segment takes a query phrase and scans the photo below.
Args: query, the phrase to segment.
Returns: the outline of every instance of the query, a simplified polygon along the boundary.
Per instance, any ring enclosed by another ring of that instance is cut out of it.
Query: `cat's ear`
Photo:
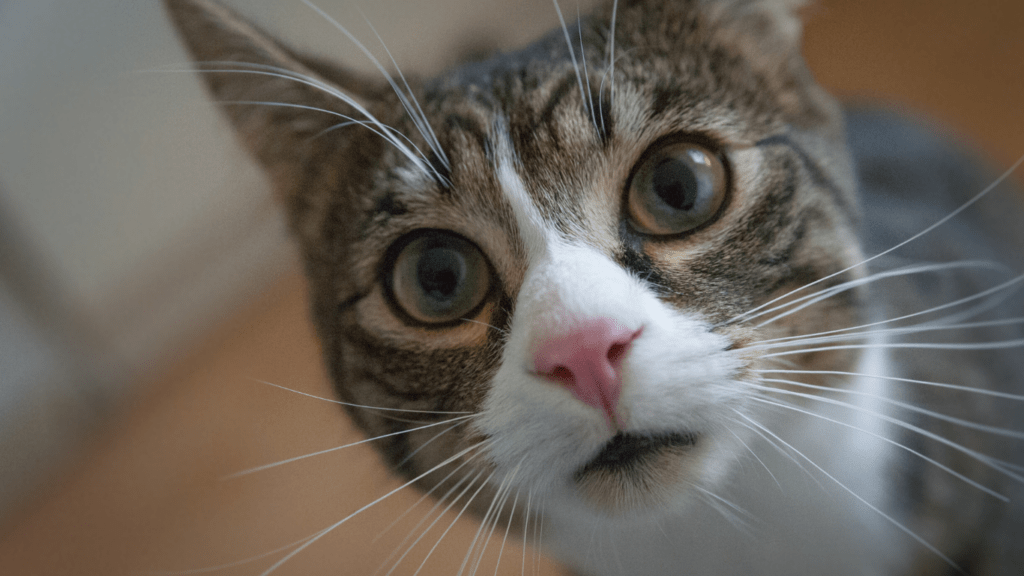
[[[800,10],[809,0],[605,0],[604,15],[608,19],[616,9],[622,15],[627,12],[643,15],[634,23],[643,27],[642,34],[657,34],[658,29],[671,37],[663,38],[670,45],[681,40],[678,34],[701,31],[742,49],[752,57],[761,57],[766,60],[781,57],[788,57],[799,52],[802,30]],[[705,25],[699,28],[693,28],[693,17]]]
[[[300,55],[227,7],[212,0],[163,0],[166,8],[214,101],[221,107],[243,143],[268,172],[283,193],[282,186],[294,179],[292,174],[309,154],[314,138],[333,127],[353,119],[363,121],[380,94],[380,84]]]
[[[802,37],[802,20],[799,11],[807,4],[807,0],[700,0],[704,15],[720,29],[727,32],[733,32],[737,40],[742,40],[749,43],[749,48],[766,56],[791,54],[799,51]]]

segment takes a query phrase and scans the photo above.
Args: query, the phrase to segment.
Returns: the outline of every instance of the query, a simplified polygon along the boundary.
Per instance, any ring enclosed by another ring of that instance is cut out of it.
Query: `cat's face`
[[[838,108],[810,79],[798,56],[799,26],[786,1],[620,1],[522,51],[461,68],[432,81],[414,84],[415,103],[402,104],[394,91],[293,54],[213,3],[169,2],[198,62],[228,60],[259,74],[207,73],[209,86],[219,100],[283,103],[225,107],[246,143],[275,179],[302,247],[313,291],[315,321],[340,399],[354,404],[420,412],[350,409],[351,417],[372,437],[451,420],[378,442],[391,466],[424,486],[451,485],[468,476],[488,478],[580,513],[606,517],[641,516],[684,505],[695,492],[719,483],[756,429],[746,421],[760,369],[781,362],[797,368],[844,370],[856,360],[850,352],[823,351],[775,358],[760,341],[848,326],[859,315],[855,291],[776,319],[759,307],[821,278],[814,292],[856,278],[855,201]]]

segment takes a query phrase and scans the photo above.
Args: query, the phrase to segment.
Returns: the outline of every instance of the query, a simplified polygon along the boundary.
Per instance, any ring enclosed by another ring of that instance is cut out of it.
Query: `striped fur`
[[[934,573],[962,560],[973,574],[1001,574],[1012,559],[1006,544],[967,559],[963,541],[986,541],[979,519],[992,512],[985,494],[962,523],[950,518],[952,499],[931,493],[950,479],[875,436],[903,438],[907,430],[863,415],[864,410],[916,421],[892,406],[909,398],[879,379],[833,376],[853,372],[944,381],[948,375],[900,367],[887,354],[828,348],[775,358],[764,341],[838,330],[874,320],[885,306],[862,286],[768,322],[747,312],[792,302],[809,282],[821,291],[863,278],[862,211],[841,108],[813,82],[799,55],[798,3],[779,0],[637,0],[605,3],[576,26],[557,30],[524,49],[463,66],[432,80],[411,82],[416,105],[403,107],[399,90],[298,54],[213,0],[165,0],[196,62],[227,61],[243,73],[207,70],[203,76],[242,140],[273,178],[303,252],[314,304],[313,316],[340,400],[419,414],[353,409],[348,413],[369,436],[396,433],[456,412],[474,415],[437,438],[438,428],[394,435],[379,444],[384,458],[397,473],[413,479],[471,445],[484,455],[443,483],[448,486],[485,468],[546,505],[552,552],[585,574],[678,574],[685,563],[696,573]],[[526,370],[537,331],[558,330],[568,315],[601,314],[643,332],[624,361],[623,432],[668,439],[671,445],[623,470],[595,463],[614,437],[597,412]],[[704,145],[724,162],[729,183],[725,204],[716,218],[688,233],[657,237],[640,232],[629,220],[624,196],[637,165],[652,146],[679,139]],[[408,317],[387,290],[402,239],[421,230],[448,230],[472,242],[486,256],[491,286],[484,302],[466,320],[432,327]],[[787,529],[751,547],[724,522],[719,494],[733,494]],[[841,491],[779,497],[767,476],[752,478],[743,464],[753,453],[799,495],[813,466],[832,471],[854,497]],[[993,471],[945,447],[922,447],[918,436],[900,440],[994,487]],[[628,549],[626,570],[582,548],[597,529]],[[815,398],[847,400],[854,393],[859,415],[817,404]],[[814,370],[795,384],[764,369]],[[664,526],[678,529],[679,540],[653,545]],[[813,465],[789,454],[786,441],[804,448]],[[764,401],[791,402],[811,415],[768,405]],[[505,506],[504,517],[523,522],[525,510]],[[483,517],[491,501],[482,498],[473,507]],[[417,482],[429,490],[443,473]],[[988,386],[983,378],[964,377],[971,385]],[[947,437],[963,432],[938,426]]]

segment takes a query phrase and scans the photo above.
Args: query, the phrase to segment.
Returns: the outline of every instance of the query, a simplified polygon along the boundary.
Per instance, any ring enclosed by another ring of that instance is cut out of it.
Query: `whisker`
[[[410,89],[409,95],[405,94],[376,57],[350,32],[328,13],[308,0],[300,0],[306,5],[313,10],[348,38],[368,59],[378,70],[390,85],[417,129],[427,142],[431,149],[441,158],[443,163],[448,167],[447,159],[425,117],[420,115],[422,111],[417,102],[415,110],[411,104],[408,97],[412,94]],[[447,179],[431,165],[430,166],[433,176],[443,183],[447,183]],[[405,83],[406,81],[399,70],[400,75]],[[376,33],[371,24],[371,29]]]
[[[222,571],[242,566],[256,562],[298,546],[310,537],[305,537],[299,540],[257,555],[222,564],[200,568],[172,571],[159,571],[145,572],[150,576],[187,576],[201,574],[205,574]]]
[[[582,21],[579,10],[579,6],[577,3],[577,24],[580,46],[581,61],[582,61],[585,80],[586,91],[585,95],[594,128],[599,130],[596,114],[594,109],[589,74],[587,66],[585,49],[583,41],[582,26]]]
[[[1024,346],[1024,339],[998,341],[966,343],[894,343],[872,344],[856,344],[810,348],[771,353],[761,356],[765,358],[769,358],[825,351],[861,349],[916,349],[939,350],[996,350],[1020,347]]]
[[[450,169],[450,163],[417,98],[395,59],[381,36],[363,12],[361,8],[357,7],[364,21],[374,34],[390,60],[405,88],[406,93],[415,107],[418,117],[410,112],[415,122],[422,122],[422,127],[417,125],[425,139],[427,139],[431,148],[437,155],[442,164],[446,169]]]
[[[457,427],[467,422],[461,421],[448,428],[447,428],[436,434],[428,440],[424,442],[418,447],[407,455],[400,461],[395,466],[396,469],[401,469],[402,466],[414,458],[416,454],[417,454],[436,440],[445,434],[453,430]]]
[[[454,461],[471,451],[480,448],[479,444],[462,450],[414,478],[360,508],[339,521],[313,535],[294,550],[290,552],[259,576],[268,576],[274,571],[293,557],[352,518],[403,489],[412,485],[428,475]]]
[[[497,576],[504,550],[509,534],[514,517],[519,498],[521,494],[521,488],[516,493],[509,516],[506,531],[501,544],[495,568],[494,576]]]
[[[775,476],[763,461],[749,445],[738,435],[730,429],[729,431],[747,450],[761,465],[766,471],[782,492],[783,489],[781,484]]]
[[[947,446],[970,457],[975,460],[1019,482],[1024,484],[1024,477],[1014,473],[994,463],[992,458],[918,426],[887,415],[872,411],[856,405],[830,398],[783,389],[753,385],[753,387],[764,392],[794,396],[841,407],[857,412],[869,415],[897,426],[917,433]]]
[[[739,412],[733,410],[740,416],[767,433],[802,457],[808,463],[831,480],[838,486],[875,512],[894,526],[918,542],[958,571],[963,572],[958,565],[919,535],[876,506],[872,504],[841,482],[808,457],[765,427]]]
[[[457,415],[469,415],[473,414],[472,412],[440,411],[419,410],[413,409],[388,408],[355,404],[341,401],[335,399],[318,396],[255,378],[253,380],[259,383],[311,398],[323,401],[355,408],[389,412],[415,413],[422,414]]]
[[[464,318],[460,318],[460,321],[471,323],[479,324],[492,329],[503,335],[507,335],[510,333],[507,331],[497,327],[490,324],[472,319]]]
[[[932,386],[939,388],[973,393],[1017,401],[1024,401],[1024,395],[1020,395],[973,387],[904,378],[852,372],[780,369],[758,369],[753,372],[768,373],[811,374],[862,377]]]
[[[880,335],[895,336],[903,336],[931,332],[951,330],[966,330],[980,328],[986,328],[1024,324],[1024,317],[998,320],[954,324],[932,323],[925,323],[921,325],[860,332],[852,332],[845,334],[835,334],[843,330],[834,330],[820,334],[834,334],[829,336],[812,335],[788,337],[759,341],[743,348],[747,350],[765,349],[769,350],[794,346],[801,346],[869,338]]]
[[[267,71],[266,67],[258,65],[248,65],[242,62],[234,62],[230,64],[241,67],[236,69],[225,69],[191,68],[179,70],[171,70],[167,72],[216,73],[222,74],[239,73],[260,75],[285,79],[316,88],[336,98],[361,114],[372,124],[378,127],[382,136],[393,145],[419,169],[429,176],[434,167],[424,160],[425,156],[413,143],[413,147],[419,155],[415,154],[400,141],[393,137],[384,136],[384,134],[399,135],[411,142],[405,135],[391,127],[384,124],[372,114],[354,98],[330,85],[305,75],[291,72],[281,72]],[[438,176],[435,169],[433,176]]]
[[[877,394],[840,388],[831,388],[824,386],[808,384],[789,380],[767,378],[764,382],[769,382],[834,393],[873,398],[908,411],[924,415],[970,429],[986,432],[991,434],[1020,440],[1024,438],[1024,433],[1013,430],[978,423],[950,416]],[[770,387],[758,387],[768,390],[775,390]]]
[[[432,495],[434,491],[438,488],[460,469],[462,465],[456,468],[429,490],[424,493],[420,498],[397,517],[385,528],[376,535],[370,543],[376,543],[381,537],[392,529],[405,517]],[[468,476],[461,479],[447,492],[439,498],[437,504],[424,516],[424,520],[413,529],[413,533],[427,517],[441,505],[446,498],[464,482],[468,479]],[[468,464],[473,459],[479,455],[479,453],[467,458],[464,464]],[[382,563],[385,564],[397,553],[397,549]],[[399,548],[403,545],[409,537],[408,537],[399,544]],[[384,567],[382,566],[375,574]]]
[[[462,575],[472,556],[474,564],[472,571],[474,574],[481,561],[486,548],[486,544],[493,533],[493,527],[484,541],[479,554],[473,554],[479,540],[490,521],[493,514],[495,527],[503,502],[499,503],[506,491],[511,489],[511,483],[523,460],[521,460],[511,473],[507,473],[499,486],[471,543],[470,547],[457,575]]]
[[[480,566],[482,564],[486,550],[493,538],[494,533],[497,528],[501,512],[504,508],[508,498],[511,492],[514,473],[518,471],[518,467],[508,479],[503,492],[496,494],[495,499],[497,504],[490,522],[491,527],[486,537],[481,541],[482,545],[476,559],[472,570],[470,576],[476,576]]]
[[[756,314],[744,321],[746,322],[782,309],[802,303],[794,309],[786,311],[759,324],[757,329],[832,297],[861,286],[870,284],[887,279],[926,273],[960,269],[988,269],[1009,270],[1004,266],[986,261],[964,261],[958,262],[910,266],[898,269],[871,274],[865,277],[847,281],[833,287],[823,289],[819,291],[782,304]]]
[[[480,485],[453,520],[441,535],[427,554],[417,569],[412,576],[417,576],[420,572],[430,557],[437,548],[448,533],[456,524],[469,507],[475,498],[488,484],[495,476],[496,472],[492,472]]]
[[[526,551],[528,547],[528,538],[530,523],[530,518],[532,511],[531,505],[532,503],[532,488],[528,490],[526,508],[524,516],[524,521],[522,541],[521,576],[525,576],[526,564]]]
[[[1024,154],[1017,161],[981,191],[947,215],[918,233],[892,247],[841,270],[804,285],[759,306],[738,315],[727,321],[723,325],[732,324],[792,295],[880,258],[897,250],[918,239],[944,224],[964,211],[1005,181],[1024,161]]]
[[[614,0],[613,3],[609,39],[609,75],[611,79],[610,83],[609,106],[614,106],[615,82],[614,70],[615,64],[615,36],[617,16],[617,8],[618,0]]]
[[[766,404],[787,409],[804,414],[858,431],[876,438],[896,447],[906,451],[939,468],[971,486],[1005,502],[1010,502],[1009,498],[960,473],[920,452],[889,438],[854,425],[803,409],[786,402],[770,400],[753,395],[753,400]]]
[[[230,474],[221,478],[221,480],[229,480],[273,468],[301,460],[325,454],[386,438],[409,433],[420,430],[450,423],[457,420],[463,420],[458,425],[472,417],[469,416],[464,416],[456,418],[433,423],[422,426],[390,433],[319,451],[251,468]]]
[[[402,549],[413,534],[419,532],[419,536],[407,547],[405,551],[394,563],[385,576],[390,576],[426,535],[463,496],[472,489],[477,480],[483,475],[484,470],[480,470],[465,487],[434,519],[423,531],[419,530],[422,525],[433,512],[444,503],[444,499],[461,486],[469,477],[464,478],[443,496],[431,511],[411,530],[409,534],[399,545],[392,554],[382,563],[382,567],[388,564],[398,550]]]
[[[817,484],[819,488],[824,489],[818,478],[811,473],[806,467],[791,454],[781,446],[777,444],[770,438],[758,429],[743,422],[733,420],[731,421],[750,430],[759,436],[767,443],[778,451],[782,455],[791,461],[813,481]]]
[[[704,497],[704,501],[715,510],[732,525],[740,531],[749,536],[751,533],[751,527],[749,522],[740,516],[746,516],[752,519],[755,519],[749,512],[728,500],[708,490],[696,485],[690,484],[694,489]]]
[[[539,573],[541,563],[540,550],[542,550],[543,544],[543,535],[545,512],[543,506],[540,510],[540,519],[537,523],[539,530],[536,549],[537,553],[535,556],[535,573]]]
[[[380,132],[371,122],[359,120],[350,116],[327,109],[305,105],[282,102],[267,101],[223,100],[217,102],[222,105],[259,105],[271,107],[282,107],[307,110],[319,112],[345,119],[347,121],[323,130],[314,135],[314,139],[329,132],[350,125],[359,125],[369,130],[380,137],[390,141],[393,136],[401,137],[415,148],[415,144],[402,133],[389,126],[385,126],[389,130],[387,134]]]
[[[962,305],[977,300],[983,299],[987,297],[1009,289],[1016,285],[1024,283],[1024,273],[996,286],[957,300],[923,310],[901,316],[896,318],[879,321],[867,324],[854,328],[849,328],[836,330],[836,332],[876,326],[900,321],[932,313]],[[758,326],[761,327],[780,318],[776,317]]]
[[[581,98],[585,100],[586,92],[584,89],[583,80],[580,71],[579,65],[577,61],[574,48],[569,35],[568,29],[557,0],[552,0],[555,9],[561,26],[570,55],[571,60],[575,71]],[[585,107],[589,107],[588,103],[584,103]]]

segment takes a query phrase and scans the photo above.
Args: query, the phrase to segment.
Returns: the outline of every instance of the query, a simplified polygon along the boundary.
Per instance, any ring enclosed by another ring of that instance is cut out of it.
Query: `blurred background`
[[[298,472],[227,486],[216,481],[222,474],[357,438],[336,408],[254,383],[261,379],[325,396],[329,394],[305,317],[304,287],[280,216],[262,176],[240,150],[193,75],[172,70],[187,63],[158,2],[106,0],[0,0],[0,574],[125,573],[206,566],[266,551],[318,530],[393,483],[368,450]],[[845,98],[887,101],[891,106],[935,119],[1002,169],[1024,154],[1024,7],[1020,0],[819,0],[805,10],[807,59],[821,83]],[[451,63],[457,53],[484,44],[510,47],[532,39],[558,23],[548,0],[381,0],[363,3],[320,0],[321,5],[384,58],[360,12],[374,25],[405,72],[430,74]],[[235,0],[232,4],[290,43],[370,71],[371,65],[342,35],[298,0]],[[289,565],[292,573],[366,573],[352,562],[379,563],[382,557],[354,534],[342,538],[354,551],[303,555],[307,564]],[[562,0],[563,12],[574,17],[577,4]]]

